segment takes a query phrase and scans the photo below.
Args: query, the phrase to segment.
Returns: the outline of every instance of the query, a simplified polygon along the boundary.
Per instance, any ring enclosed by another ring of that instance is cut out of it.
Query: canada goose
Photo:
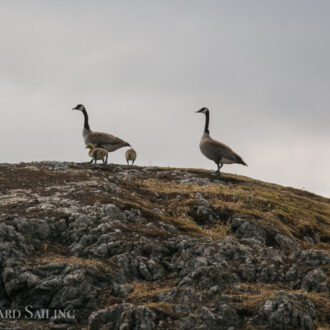
[[[126,160],[127,160],[127,164],[129,165],[129,161],[132,161],[132,167],[134,164],[135,159],[136,161],[136,155],[137,157],[136,151],[132,148],[128,150],[127,150],[125,154]]]
[[[84,116],[84,120],[83,137],[86,146],[90,143],[97,147],[105,148],[108,152],[112,152],[118,149],[126,146],[130,146],[130,144],[110,134],[99,132],[94,132],[90,130],[88,119],[88,115],[86,109],[81,103],[76,106],[71,110],[78,110],[82,112]]]
[[[229,147],[226,145],[211,138],[209,134],[209,108],[204,107],[199,110],[195,113],[202,113],[206,115],[205,128],[200,143],[200,149],[203,155],[209,159],[214,161],[216,164],[218,169],[215,173],[220,175],[220,170],[224,164],[230,164],[235,163],[244,165],[248,166],[247,165],[240,156],[236,153]]]
[[[89,153],[88,153],[89,155],[92,159],[90,163],[94,163],[93,162],[94,159],[96,165],[97,160],[103,160],[103,164],[106,164],[108,159],[108,152],[106,149],[95,147],[90,143],[86,146],[86,149],[90,149]]]

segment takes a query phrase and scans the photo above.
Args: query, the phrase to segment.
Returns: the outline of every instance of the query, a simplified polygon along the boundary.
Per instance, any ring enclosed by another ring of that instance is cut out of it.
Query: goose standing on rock
[[[201,139],[200,144],[200,149],[203,155],[207,158],[214,161],[217,166],[217,170],[215,173],[220,175],[220,170],[224,164],[231,164],[235,163],[244,165],[248,166],[247,165],[240,156],[236,153],[229,147],[226,145],[211,138],[209,134],[209,108],[204,107],[199,110],[195,113],[201,113],[205,114],[206,119],[205,124],[204,133]]]
[[[130,146],[130,144],[110,134],[99,132],[94,132],[90,130],[88,119],[88,115],[86,109],[81,103],[76,106],[71,110],[78,110],[82,112],[84,116],[84,121],[83,136],[86,147],[90,143],[96,147],[105,148],[108,152],[112,152],[118,149],[126,146]]]

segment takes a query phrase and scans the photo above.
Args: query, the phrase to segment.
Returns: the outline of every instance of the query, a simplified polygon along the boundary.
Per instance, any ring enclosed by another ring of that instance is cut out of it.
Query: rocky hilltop
[[[308,192],[267,183],[225,173],[221,179],[204,170],[120,166],[116,165],[94,166],[87,164],[52,162],[0,164],[0,328],[19,329],[175,329],[318,329],[327,328],[330,322],[329,284],[330,262],[330,200]]]

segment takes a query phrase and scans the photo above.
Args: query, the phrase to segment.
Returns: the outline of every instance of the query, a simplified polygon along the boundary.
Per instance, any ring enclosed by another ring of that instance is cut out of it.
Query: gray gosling
[[[108,152],[112,152],[118,149],[126,146],[130,146],[130,144],[124,141],[119,138],[107,133],[97,132],[92,131],[89,126],[88,115],[86,109],[81,103],[76,106],[71,110],[77,110],[82,112],[84,116],[84,126],[82,132],[85,144],[86,146],[90,143],[97,147],[103,148],[107,150]]]
[[[224,164],[231,164],[235,163],[244,165],[248,166],[247,165],[240,156],[236,153],[228,146],[222,143],[211,138],[209,132],[209,108],[204,107],[199,110],[195,113],[203,113],[206,118],[204,132],[200,141],[200,149],[203,155],[207,158],[215,162],[217,166],[217,170],[218,171],[214,172],[220,176],[220,170]]]
[[[128,165],[129,165],[129,161],[132,161],[132,164],[131,165],[133,166],[137,156],[136,151],[132,148],[128,150],[127,150],[125,154],[126,160]]]
[[[86,147],[86,149],[90,149],[90,152],[89,150],[88,154],[92,159],[90,162],[90,164],[92,164],[94,160],[96,165],[97,161],[98,160],[102,160],[104,165],[105,164],[106,164],[108,160],[108,151],[102,148],[94,147],[90,142]]]

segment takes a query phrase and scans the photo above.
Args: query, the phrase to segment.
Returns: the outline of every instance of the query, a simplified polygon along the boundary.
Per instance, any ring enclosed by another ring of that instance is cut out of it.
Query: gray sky
[[[193,112],[206,105],[211,111],[210,133],[213,137],[227,144],[243,157],[250,166],[230,165],[222,167],[225,171],[304,189],[330,197],[330,0],[297,0],[177,1],[164,0],[160,1],[75,1],[71,0],[43,1],[4,1],[0,2],[1,73],[0,78],[0,162],[38,161],[45,160],[89,161],[81,133],[83,122],[82,113],[69,110],[79,103],[86,105],[92,130],[111,133],[131,143],[138,153],[137,165],[188,167],[215,169],[215,164],[203,157],[198,147],[204,124],[204,116]],[[125,148],[110,154],[109,161],[116,163],[124,163]]]

